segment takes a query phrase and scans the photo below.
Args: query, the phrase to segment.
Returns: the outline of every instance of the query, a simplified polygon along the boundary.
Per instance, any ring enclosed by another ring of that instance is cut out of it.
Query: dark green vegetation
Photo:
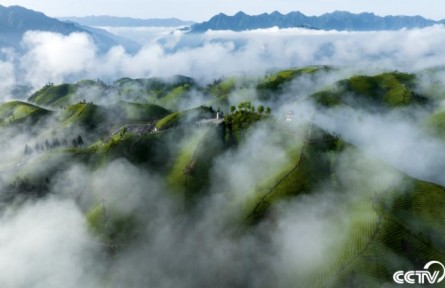
[[[270,231],[274,232],[276,216],[284,204],[296,203],[310,197],[322,197],[327,190],[338,210],[336,222],[348,224],[331,240],[336,246],[317,268],[302,277],[291,272],[289,283],[298,283],[303,287],[377,287],[391,282],[394,271],[420,269],[430,260],[445,261],[445,188],[407,175],[365,153],[341,137],[296,116],[290,123],[270,105],[290,98],[288,90],[297,79],[313,80],[323,73],[335,72],[334,68],[317,66],[279,71],[259,80],[221,79],[203,87],[188,77],[137,79],[121,79],[111,84],[100,81],[81,81],[75,84],[47,85],[29,98],[29,103],[9,102],[0,106],[1,129],[36,126],[40,128],[27,143],[19,143],[30,147],[13,162],[0,166],[1,171],[12,172],[6,190],[8,202],[15,197],[46,197],[58,175],[74,164],[83,165],[89,174],[105,169],[114,161],[124,159],[142,171],[155,174],[165,186],[167,196],[181,198],[183,213],[192,213],[214,192],[224,191],[231,195],[225,219],[217,219],[230,229],[234,238],[241,237],[263,225],[270,225]],[[388,72],[377,75],[358,75],[331,84],[304,98],[323,109],[343,108],[383,112],[398,111],[403,115],[420,107],[430,115],[424,119],[429,132],[443,137],[445,126],[444,112],[436,105],[439,99],[416,91],[416,75],[397,72]],[[138,215],[133,211],[116,209],[119,203],[105,203],[95,193],[84,211],[90,229],[107,251],[114,254],[126,249],[139,235]],[[253,159],[259,164],[249,169],[267,172],[250,171],[232,183],[214,180],[222,175],[243,173],[236,169]],[[193,97],[192,93],[201,93],[202,105],[188,109],[177,108]],[[260,99],[240,99],[245,87],[252,87]],[[281,151],[283,155],[272,155],[258,148],[264,146]],[[133,188],[132,183],[128,183],[119,199],[125,199]],[[252,174],[256,182],[252,185],[243,185]],[[302,99],[291,99],[295,103]]]
[[[341,104],[356,107],[361,107],[367,109],[381,109],[383,103],[383,108],[390,108],[413,105],[414,104],[425,104],[428,100],[415,92],[415,75],[397,72],[385,73],[374,76],[355,76],[345,80],[340,81],[335,88],[318,92],[313,96],[320,105],[327,107],[333,107]]]
[[[276,100],[275,97],[277,97],[287,89],[289,84],[295,79],[299,77],[312,77],[316,75],[321,72],[327,72],[333,70],[330,66],[310,66],[308,67],[285,70],[274,73],[266,77],[257,85],[257,89],[259,94],[259,98],[263,100],[270,99]]]
[[[193,79],[183,76],[175,76],[170,78],[163,78],[137,79],[123,78],[112,84],[113,88],[121,99],[126,99],[127,102],[130,99],[135,102],[148,102],[160,105],[168,109],[176,108],[180,101],[185,101],[184,97],[187,97],[189,91],[197,86]]]
[[[201,119],[210,119],[214,117],[216,112],[210,107],[201,106],[196,108],[184,111],[179,112],[175,112],[166,116],[159,120],[156,124],[156,128],[159,130],[164,130],[175,127],[183,123],[191,122],[195,122]]]
[[[86,217],[92,231],[99,237],[108,250],[113,251],[128,245],[130,240],[135,237],[136,231],[136,226],[135,219],[128,215],[123,215],[116,211],[107,211],[108,208],[103,204],[99,204],[91,208],[91,210],[87,212]]]

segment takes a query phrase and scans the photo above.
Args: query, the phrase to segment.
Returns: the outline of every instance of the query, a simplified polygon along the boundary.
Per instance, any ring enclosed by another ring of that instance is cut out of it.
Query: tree
[[[28,145],[26,145],[24,150],[24,154],[27,155],[29,155],[33,153],[32,147],[31,149]]]
[[[257,109],[257,110],[260,114],[264,113],[265,109],[263,105],[259,105]]]
[[[251,102],[242,102],[238,104],[238,107],[239,109],[244,111],[245,110],[251,110]]]
[[[271,114],[271,108],[269,107],[266,108],[266,113],[269,114]]]
[[[51,146],[48,140],[46,138],[45,143],[46,144],[44,144],[46,149],[48,150],[52,147]]]
[[[59,147],[60,145],[60,140],[59,142],[58,138],[53,138],[52,143],[52,147],[55,148]]]
[[[120,133],[120,138],[122,139],[125,135],[127,131],[127,127],[123,127]]]
[[[82,137],[79,135],[77,138],[77,144],[78,146],[82,146],[84,143]]]
[[[234,113],[236,110],[236,106],[233,106],[233,104],[230,108],[231,113]]]

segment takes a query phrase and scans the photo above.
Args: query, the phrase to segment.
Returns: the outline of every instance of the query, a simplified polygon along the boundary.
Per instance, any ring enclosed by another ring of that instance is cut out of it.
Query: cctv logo
[[[416,271],[407,271],[409,272],[399,271],[393,274],[393,280],[398,284],[423,284],[427,283],[431,284],[440,283],[445,279],[445,266],[441,262],[435,261],[430,261],[424,266],[424,270]],[[432,273],[427,269],[434,265],[437,270]]]

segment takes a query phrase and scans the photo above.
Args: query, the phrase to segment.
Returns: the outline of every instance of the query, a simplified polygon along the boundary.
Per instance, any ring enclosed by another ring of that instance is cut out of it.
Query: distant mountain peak
[[[276,11],[274,11],[271,13],[269,14],[272,16],[283,16],[283,14],[278,11],[274,10]]]
[[[240,11],[238,12],[233,16],[239,17],[240,16],[249,16],[247,14],[242,11]]]
[[[378,16],[371,12],[364,12],[356,14],[346,11],[338,11],[338,10],[318,16],[313,16],[309,17],[298,11],[292,12],[284,15],[277,10],[269,14],[265,13],[258,15],[248,15],[241,11],[232,16],[228,16],[221,13],[213,17],[208,21],[193,25],[189,31],[193,33],[198,33],[210,30],[228,30],[239,31],[269,28],[273,27],[286,28],[300,27],[327,30],[350,31],[368,31],[391,30],[422,28],[438,24],[445,23],[445,20],[439,21],[435,21],[419,16]]]

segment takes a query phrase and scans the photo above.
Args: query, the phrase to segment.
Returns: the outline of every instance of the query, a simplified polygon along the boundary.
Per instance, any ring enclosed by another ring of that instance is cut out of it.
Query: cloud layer
[[[353,66],[357,68],[365,68],[369,71],[385,68],[411,71],[445,63],[445,56],[442,48],[445,44],[445,29],[442,25],[423,29],[386,32],[352,32],[316,31],[301,29],[279,29],[275,28],[237,33],[228,31],[210,31],[202,35],[190,35],[177,32],[159,38],[146,45],[136,54],[129,54],[121,47],[115,47],[104,54],[99,54],[94,42],[88,35],[76,33],[66,36],[43,32],[28,32],[23,39],[24,55],[19,55],[3,49],[0,55],[2,72],[1,79],[2,91],[7,91],[15,84],[30,84],[36,88],[48,82],[74,81],[86,78],[113,80],[122,77],[133,77],[168,76],[179,74],[185,75],[208,81],[225,76],[252,74],[259,76],[272,69],[282,69],[290,67],[319,64],[324,65]]]

